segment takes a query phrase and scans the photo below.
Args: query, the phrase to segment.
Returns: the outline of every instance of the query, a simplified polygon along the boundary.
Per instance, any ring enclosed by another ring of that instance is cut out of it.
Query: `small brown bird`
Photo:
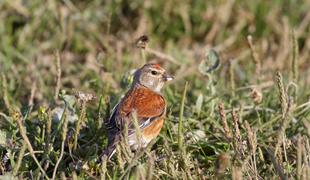
[[[150,141],[158,136],[163,125],[166,111],[166,103],[164,97],[159,93],[165,82],[172,80],[174,78],[167,74],[165,70],[158,64],[146,64],[134,73],[134,80],[130,89],[117,105],[113,109],[112,113],[106,124],[108,131],[108,143],[107,147],[100,157],[106,156],[110,159],[116,151],[115,148],[120,139],[123,134],[125,123],[128,125],[128,143],[132,149],[137,149],[139,145],[145,148]],[[138,142],[133,121],[134,116],[136,118],[141,132],[141,138]]]

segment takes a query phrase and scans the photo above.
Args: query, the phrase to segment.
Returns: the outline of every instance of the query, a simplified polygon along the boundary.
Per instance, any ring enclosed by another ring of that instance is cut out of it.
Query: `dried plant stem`
[[[124,138],[124,137],[128,137],[129,135],[128,130],[129,132],[128,127],[128,122],[126,121],[125,120],[123,132],[124,134],[121,139],[121,140],[119,144],[121,147],[121,149],[125,158],[127,162],[130,162],[131,161],[133,157],[133,153],[132,153],[129,145],[129,141],[128,138]],[[137,138],[140,138],[141,136],[140,127],[138,130],[137,128],[138,133]],[[136,120],[135,122],[137,122]],[[138,143],[139,145],[139,142]]]
[[[77,147],[78,136],[80,132],[81,128],[81,126],[86,116],[86,101],[82,101],[81,108],[80,108],[81,110],[79,118],[77,122],[76,123],[76,127],[74,137],[74,142],[73,149],[75,150]]]
[[[56,84],[55,93],[54,100],[57,101],[59,93],[61,86],[61,67],[60,58],[59,51],[57,51],[55,52],[56,58],[56,65],[57,75]]]
[[[235,94],[235,77],[234,68],[233,61],[234,60],[230,59],[229,64],[229,77],[231,89],[231,94],[234,98]]]
[[[151,148],[154,144],[155,141],[151,141],[147,146],[148,147],[144,148],[140,151],[139,151],[128,165],[121,177],[118,179],[124,179],[125,176],[129,174],[127,173],[139,162],[138,159],[140,159],[142,155],[144,155],[145,152],[149,152]]]
[[[145,64],[147,62],[146,57],[145,49],[143,48],[141,48],[141,52],[142,60],[143,62],[141,63]]]
[[[3,100],[6,107],[10,112],[12,109],[11,105],[8,99],[8,95],[7,91],[8,89],[7,82],[6,78],[4,74],[2,74],[2,89],[3,93],[2,91],[3,96]]]
[[[126,156],[130,153],[128,152],[131,152],[129,144],[129,142],[128,138],[124,138],[124,137],[128,137],[129,135],[128,130],[129,132],[128,123],[126,120],[124,123],[123,135],[124,134],[121,138],[121,142],[119,143],[123,151],[124,150],[126,152],[125,155],[126,160],[128,160],[129,162],[130,158],[128,155],[128,157]]]
[[[100,180],[105,180],[105,176],[107,172],[107,156],[103,156],[102,162],[100,168]]]
[[[303,152],[303,148],[302,139],[301,135],[298,135],[297,144],[297,163],[296,161],[297,167],[296,169],[297,173],[296,171],[297,177],[297,179],[300,180],[302,176],[302,164],[303,160],[302,158]]]
[[[298,79],[298,66],[299,52],[299,48],[297,39],[296,34],[296,33],[294,30],[292,33],[292,51],[293,49],[292,56],[292,66],[291,64],[292,70],[292,78],[296,83]]]
[[[268,154],[270,157],[272,163],[276,171],[280,177],[281,180],[285,180],[288,179],[285,174],[283,168],[279,163],[276,158],[276,157],[272,151],[267,149]]]
[[[186,96],[187,90],[188,82],[186,82],[185,85],[183,92],[182,98],[181,101],[180,111],[179,115],[178,132],[178,146],[180,150],[183,150],[184,149],[183,142],[183,118],[185,103]]]
[[[141,130],[139,126],[138,117],[138,115],[136,111],[133,111],[131,115],[132,115],[132,120],[134,121],[132,121],[134,126],[136,139],[138,145],[138,149],[141,149],[142,147],[142,134]]]
[[[119,168],[122,174],[123,172],[124,174],[124,168],[125,162],[123,161],[122,154],[122,149],[120,144],[124,141],[121,141],[120,143],[116,145],[116,157]]]
[[[36,87],[36,82],[35,80],[32,84],[31,89],[31,94],[28,101],[28,104],[31,108],[33,105],[33,103],[36,90],[37,86]]]
[[[232,180],[242,180],[242,168],[235,166],[233,166],[232,169]]]
[[[286,113],[287,107],[287,97],[286,92],[284,88],[282,74],[278,71],[276,75],[276,79],[278,87],[279,93],[279,97],[281,104],[282,114],[282,118],[284,118]]]
[[[47,114],[46,127],[45,125],[46,129],[46,143],[44,152],[47,157],[50,153],[51,147],[50,149],[51,145],[51,141],[52,125],[52,114],[49,110]],[[47,159],[44,165],[44,170],[47,170],[49,166],[50,161]]]
[[[47,145],[49,146],[48,144],[50,143],[52,130],[52,114],[49,110],[48,115],[48,116],[46,124],[46,131]]]
[[[22,123],[22,119],[18,112],[15,112],[13,117],[16,121],[21,135],[24,140],[24,141],[26,144],[29,152],[32,157],[42,173],[45,177],[46,179],[50,179],[49,178],[37,159],[35,155],[34,151],[30,142],[26,134],[26,130],[23,125]]]
[[[232,137],[232,135],[229,127],[227,122],[226,115],[224,107],[224,105],[225,104],[221,103],[218,105],[220,116],[221,122],[224,130],[224,134],[228,141],[229,142],[231,141]]]
[[[248,44],[251,50],[252,57],[255,65],[255,72],[258,78],[260,77],[261,71],[261,61],[257,52],[253,43],[253,39],[251,35],[248,35],[247,38]]]
[[[281,126],[277,133],[277,143],[275,149],[275,156],[276,156],[280,146],[284,139],[285,133],[285,131],[289,123],[290,118],[288,118],[289,114],[291,110],[292,102],[292,100],[287,98],[287,94],[283,86],[282,77],[281,73],[279,72],[277,72],[277,81],[279,92],[279,98],[281,103],[282,113],[282,121]]]
[[[181,101],[180,111],[179,116],[178,133],[178,147],[181,153],[182,165],[182,167],[186,173],[187,177],[187,178],[191,179],[191,176],[188,170],[188,166],[186,154],[186,148],[184,144],[183,124],[183,119],[185,103],[187,90],[188,86],[188,82],[186,82],[185,85],[183,92],[182,98]]]
[[[20,150],[18,157],[17,162],[15,166],[13,171],[13,175],[16,176],[21,164],[23,158],[25,153],[26,148],[27,150],[27,144],[25,143],[21,143],[23,144]]]
[[[253,164],[255,176],[255,179],[258,179],[258,175],[256,163],[256,156],[257,142],[256,133],[255,129],[254,132],[247,121],[245,121],[245,127],[247,131],[247,136],[249,149],[251,150],[251,153],[250,153],[253,157]]]
[[[234,131],[234,145],[236,150],[238,154],[240,159],[242,159],[244,155],[242,140],[242,139],[239,127],[239,122],[238,124],[239,119],[237,111],[233,109],[231,113],[233,121]]]
[[[57,161],[54,169],[52,178],[53,180],[55,179],[58,167],[62,159],[64,152],[65,142],[67,134],[68,128],[68,120],[66,112],[67,114],[67,108],[65,108],[63,113],[62,116],[63,125],[62,130],[62,137],[61,150],[60,155]]]
[[[306,179],[306,180],[310,179],[310,169],[309,165],[310,161],[310,142],[308,137],[306,141],[304,138],[303,143],[303,174],[302,179]],[[306,138],[306,136],[303,137]]]
[[[154,168],[154,153],[151,152],[148,159],[147,174],[146,180],[152,180]]]

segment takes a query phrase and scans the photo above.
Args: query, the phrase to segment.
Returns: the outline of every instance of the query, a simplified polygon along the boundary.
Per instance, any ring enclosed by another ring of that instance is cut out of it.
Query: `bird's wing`
[[[146,88],[136,88],[138,89],[133,89],[128,92],[125,96],[113,109],[110,117],[106,123],[106,126],[109,132],[108,135],[108,147],[102,155],[106,155],[110,158],[114,154],[115,150],[115,145],[119,140],[121,131],[124,127],[126,122],[128,126],[128,136],[134,134],[135,130],[133,123],[133,115],[135,114],[138,122],[139,128],[142,130],[151,125],[152,121],[162,118],[165,114],[166,108],[166,104],[164,99],[161,95]]]
[[[119,124],[124,126],[124,123],[128,123],[129,131],[130,135],[134,130],[133,120],[134,116],[136,116],[140,129],[142,130],[150,125],[152,121],[162,117],[165,115],[166,104],[164,98],[159,94],[146,88],[137,88],[130,91],[125,97],[121,103],[118,110],[121,118]]]

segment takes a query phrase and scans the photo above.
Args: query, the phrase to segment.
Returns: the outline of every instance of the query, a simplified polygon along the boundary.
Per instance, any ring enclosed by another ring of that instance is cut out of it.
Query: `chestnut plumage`
[[[164,123],[164,119],[166,112],[166,102],[164,98],[160,93],[161,89],[166,82],[172,80],[173,76],[169,75],[159,64],[146,64],[134,73],[134,80],[130,89],[117,105],[114,108],[110,117],[106,122],[106,126],[108,130],[108,143],[107,147],[100,157],[105,156],[111,158],[115,152],[116,145],[120,140],[123,134],[125,123],[128,125],[128,138],[128,142],[132,149],[136,149],[140,145],[145,148],[152,139],[157,137]],[[141,138],[138,142],[133,122],[133,118],[137,119],[139,127],[141,131]]]

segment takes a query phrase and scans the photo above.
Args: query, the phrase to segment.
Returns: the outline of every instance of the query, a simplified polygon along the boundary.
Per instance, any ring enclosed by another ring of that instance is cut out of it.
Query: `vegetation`
[[[142,0],[132,1],[119,0],[115,1],[108,0],[78,1],[5,0],[0,3],[0,178],[39,179],[55,178],[92,179],[268,179],[310,179],[310,53],[310,1],[277,0],[273,1],[243,1],[239,0],[215,1]],[[96,164],[98,157],[107,143],[106,132],[103,122],[108,116],[114,105],[128,88],[135,68],[142,66],[146,62],[160,62],[170,73],[175,75],[176,79],[165,87],[163,92],[168,104],[166,121],[159,137],[146,149],[133,153],[122,143],[112,161]],[[147,35],[150,41],[143,47],[135,42],[142,35]],[[212,49],[219,53],[220,68],[213,68],[218,58]]]

